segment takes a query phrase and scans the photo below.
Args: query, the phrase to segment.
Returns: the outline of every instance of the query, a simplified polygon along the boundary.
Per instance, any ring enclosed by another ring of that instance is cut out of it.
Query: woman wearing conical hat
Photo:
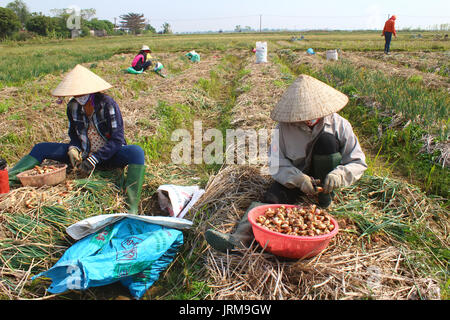
[[[269,188],[264,197],[263,202],[273,204],[295,204],[300,195],[318,196],[318,204],[326,209],[331,203],[334,190],[350,185],[358,180],[367,168],[364,154],[349,122],[337,114],[348,102],[347,96],[315,78],[302,74],[287,90],[271,113],[271,118],[278,122],[278,139],[273,139],[270,152],[269,163],[270,172],[275,181]],[[248,246],[253,240],[252,230],[246,214],[238,224],[233,234],[224,234],[211,229],[205,233],[205,237],[209,244],[217,250],[224,252],[238,246]]]
[[[123,120],[118,104],[109,96],[101,92],[113,87],[111,85],[95,74],[81,65],[77,65],[73,70],[68,73],[51,95],[58,97],[72,97],[67,106],[67,115],[69,122],[68,134],[71,141],[67,144],[63,143],[40,143],[35,145],[29,154],[21,159],[9,172],[9,183],[18,183],[17,174],[40,164],[46,159],[58,161],[78,169],[85,175],[89,175],[97,168],[104,169],[121,168],[128,166],[125,186],[131,213],[137,213],[145,170],[145,157],[143,149],[136,145],[127,145],[124,136]]]
[[[132,62],[132,68],[136,71],[146,71],[153,64],[152,61],[151,50],[148,46],[144,45],[141,49],[140,51],[135,57]]]
[[[266,194],[265,200],[270,203],[293,203],[300,193],[310,195],[317,194],[317,186],[323,187],[323,192],[318,193],[319,206],[328,207],[332,200],[333,191],[338,188],[351,185],[361,177],[367,168],[364,154],[349,122],[337,114],[348,102],[347,96],[315,78],[303,74],[294,83],[283,96],[271,114],[271,118],[279,123],[278,127],[279,139],[272,142],[270,162],[270,170],[275,182]],[[321,180],[316,185],[315,180]]]

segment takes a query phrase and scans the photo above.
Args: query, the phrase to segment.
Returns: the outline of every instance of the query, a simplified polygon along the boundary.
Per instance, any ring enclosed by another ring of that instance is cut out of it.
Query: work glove
[[[94,170],[96,166],[97,162],[92,156],[82,161],[80,168],[81,172],[85,175],[90,175]]]
[[[81,151],[78,148],[74,147],[69,147],[68,156],[70,160],[70,162],[73,168],[76,168],[82,161]]]
[[[303,174],[302,174],[296,179],[296,183],[297,185],[303,193],[308,195],[315,194],[316,192],[312,182],[312,178],[310,176]]]
[[[339,174],[331,172],[326,177],[323,185],[324,193],[328,194],[332,192],[334,189],[342,187],[342,178]]]

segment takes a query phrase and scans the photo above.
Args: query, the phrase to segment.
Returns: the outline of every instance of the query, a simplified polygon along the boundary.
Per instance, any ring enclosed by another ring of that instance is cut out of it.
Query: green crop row
[[[323,71],[328,77],[329,82],[352,97],[350,104],[342,113],[364,134],[371,145],[381,151],[385,158],[405,176],[414,181],[418,179],[425,190],[448,198],[450,183],[448,168],[443,167],[435,161],[440,157],[439,150],[431,154],[420,151],[424,148],[423,137],[429,134],[434,136],[434,143],[448,140],[450,132],[448,127],[449,121],[448,107],[450,103],[449,95],[444,90],[428,89],[418,83],[412,82],[396,77],[389,77],[377,71],[368,72],[356,69],[345,61],[342,63],[325,67]],[[361,96],[368,97],[375,102],[370,105],[357,98]]]

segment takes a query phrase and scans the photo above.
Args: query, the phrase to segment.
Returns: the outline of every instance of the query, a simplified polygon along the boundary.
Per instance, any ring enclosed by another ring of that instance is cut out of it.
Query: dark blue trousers
[[[122,168],[130,164],[136,164],[141,165],[145,164],[145,154],[141,147],[137,145],[128,145],[120,147],[122,148],[108,160],[98,164],[99,167],[112,168]],[[46,159],[56,161],[70,165],[70,161],[68,155],[69,144],[57,143],[37,143],[29,154],[42,163]]]
[[[385,47],[384,51],[385,53],[389,53],[390,49],[390,46],[392,38],[392,32],[385,32]]]
[[[152,61],[150,60],[149,60],[144,63],[145,64],[140,64],[140,63],[134,67],[133,68],[137,71],[141,71],[141,70],[145,71],[152,65]]]

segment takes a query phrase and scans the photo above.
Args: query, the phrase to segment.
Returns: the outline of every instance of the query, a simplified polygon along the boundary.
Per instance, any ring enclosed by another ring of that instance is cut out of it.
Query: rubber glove
[[[342,187],[342,179],[340,175],[336,173],[330,172],[326,177],[323,185],[324,193],[328,194],[331,193],[334,189]]]
[[[307,175],[303,174],[296,179],[296,183],[302,192],[308,195],[315,194],[316,192],[314,187],[312,183],[311,177]]]
[[[81,151],[78,148],[74,147],[69,147],[68,156],[72,167],[76,168],[82,161]]]

